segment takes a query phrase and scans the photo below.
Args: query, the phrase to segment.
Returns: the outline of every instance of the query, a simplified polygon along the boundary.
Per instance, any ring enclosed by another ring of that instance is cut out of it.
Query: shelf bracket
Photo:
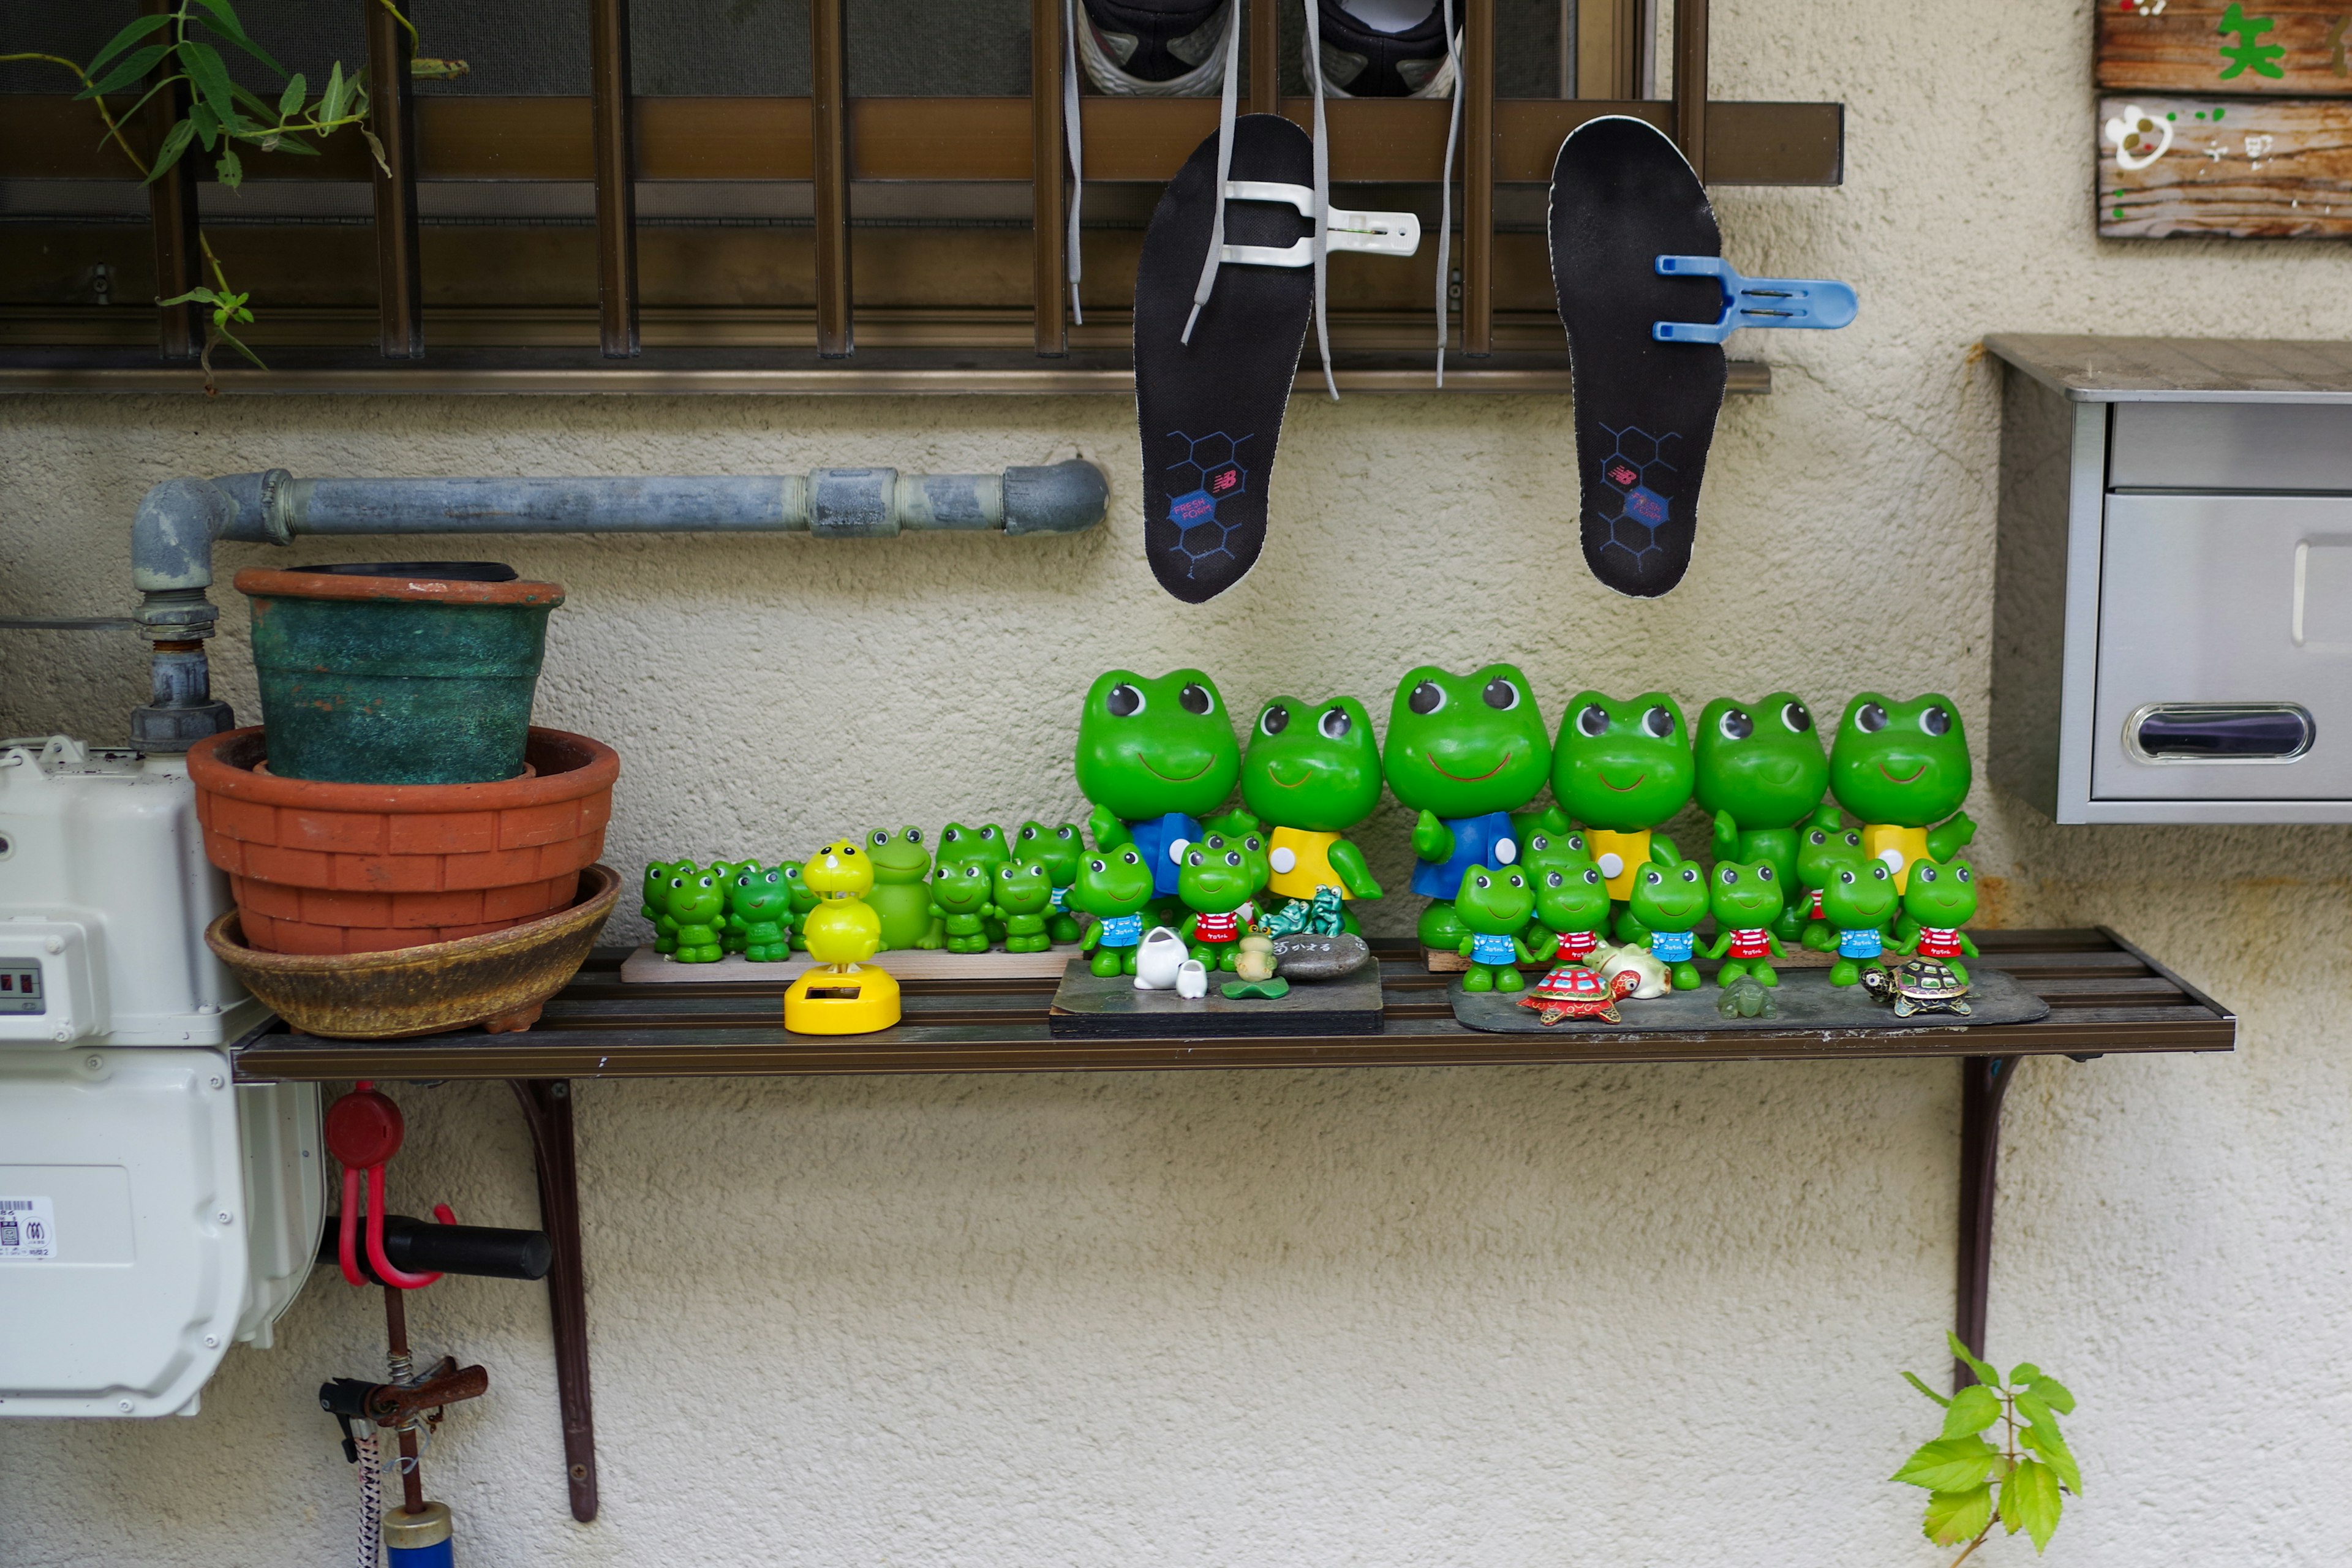
[[[553,1258],[549,1275],[551,1327],[556,1356],[560,1411],[572,1513],[580,1522],[593,1521],[599,1510],[571,1086],[567,1079],[511,1079],[510,1084],[520,1105],[533,1144],[543,1230],[551,1240]]]
[[[1962,1088],[1956,1321],[1955,1333],[1981,1360],[1986,1341],[1987,1306],[2001,1107],[2021,1056],[1969,1057],[1962,1060]],[[1977,1381],[1965,1363],[1954,1361],[1955,1390]]]

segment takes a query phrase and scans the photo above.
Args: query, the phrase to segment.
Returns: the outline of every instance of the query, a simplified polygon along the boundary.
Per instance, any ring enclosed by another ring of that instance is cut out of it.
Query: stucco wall
[[[1912,1491],[1884,1480],[1929,1422],[1896,1370],[1939,1375],[1951,1307],[1958,1079],[1948,1065],[1861,1064],[582,1084],[578,1107],[605,1513],[585,1528],[564,1514],[543,1291],[451,1279],[412,1309],[419,1343],[487,1363],[496,1393],[454,1416],[428,1463],[473,1563],[1933,1563]],[[2352,327],[2343,252],[2329,246],[2096,245],[2089,234],[2088,7],[1725,0],[1714,26],[1720,95],[1846,101],[1849,180],[1841,191],[1717,191],[1729,255],[1745,268],[1853,279],[1865,312],[1846,332],[1759,339],[1778,390],[1726,408],[1690,579],[1662,603],[1617,599],[1589,579],[1574,542],[1572,435],[1559,401],[1362,397],[1295,405],[1274,483],[1274,539],[1246,584],[1198,610],[1160,594],[1140,561],[1131,409],[1116,401],[16,399],[0,405],[0,603],[10,612],[126,608],[126,521],[155,479],[282,465],[302,473],[772,471],[829,461],[969,471],[1083,451],[1115,473],[1113,525],[1076,541],[486,541],[481,551],[567,584],[541,690],[542,720],[607,738],[625,757],[608,859],[804,847],[842,827],[1077,814],[1066,749],[1078,694],[1100,668],[1204,665],[1240,707],[1276,692],[1384,696],[1409,663],[1521,660],[1551,716],[1578,687],[1751,695],[1785,684],[1829,711],[1859,687],[1956,695],[1982,749],[1987,683],[1998,384],[1971,345],[1988,330],[2343,337]],[[2051,1558],[2081,1564],[2332,1562],[2352,1440],[2347,1060],[2352,831],[2055,828],[1980,784],[1977,855],[2006,924],[2110,922],[2242,1011],[2237,1056],[2030,1062],[2010,1098],[1991,1304],[1995,1356],[2037,1359],[2072,1383],[2087,1487]],[[374,1362],[375,1305],[322,1276],[282,1323],[279,1349],[234,1353],[193,1422],[0,1424],[0,1564],[296,1564],[344,1552],[355,1491],[309,1390]],[[500,1085],[400,1089],[415,1135],[395,1188],[481,1223],[531,1223],[529,1151]],[[108,638],[7,634],[0,728],[115,736],[142,682],[134,647]],[[233,593],[217,668],[240,711],[257,712]],[[1390,807],[1367,838],[1377,870],[1405,865],[1402,815]],[[298,547],[293,561],[381,557],[364,542]]]

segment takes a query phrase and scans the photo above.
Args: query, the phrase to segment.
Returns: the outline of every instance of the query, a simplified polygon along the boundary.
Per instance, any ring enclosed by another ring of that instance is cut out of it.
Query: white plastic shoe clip
[[[1418,216],[1407,212],[1362,212],[1327,207],[1325,224],[1328,251],[1353,251],[1402,258],[1415,255],[1422,237]],[[1287,247],[1224,244],[1221,258],[1227,263],[1300,268],[1313,265],[1312,237],[1301,237]],[[1314,216],[1314,193],[1307,186],[1270,182],[1228,181],[1224,188],[1226,200],[1275,202],[1291,206],[1303,216]]]

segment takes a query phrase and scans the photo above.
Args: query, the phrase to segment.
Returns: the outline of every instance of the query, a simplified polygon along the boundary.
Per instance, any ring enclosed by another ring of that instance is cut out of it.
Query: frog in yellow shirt
[[[1338,697],[1312,705],[1286,696],[1264,704],[1252,729],[1240,775],[1244,804],[1267,826],[1268,898],[1311,900],[1319,887],[1334,887],[1342,899],[1378,899],[1383,895],[1358,847],[1344,835],[1368,816],[1379,802],[1382,778],[1379,753],[1365,707],[1353,697]],[[1360,929],[1351,912],[1344,918],[1347,930]]]

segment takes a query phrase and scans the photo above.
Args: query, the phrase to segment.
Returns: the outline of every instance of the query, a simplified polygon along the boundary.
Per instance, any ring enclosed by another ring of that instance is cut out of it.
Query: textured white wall
[[[1884,1482],[1932,1414],[1895,1373],[1939,1374],[1951,1302],[1958,1079],[1948,1065],[1864,1064],[583,1084],[579,1108],[605,1514],[588,1528],[565,1516],[542,1291],[452,1279],[413,1309],[418,1341],[488,1364],[495,1395],[454,1417],[429,1464],[474,1563],[1217,1563],[1930,1564],[1913,1492]],[[1720,95],[1846,101],[1849,181],[1841,191],[1718,191],[1728,253],[1743,268],[1852,279],[1866,302],[1853,329],[1750,341],[1776,364],[1778,392],[1726,409],[1691,577],[1663,603],[1619,600],[1590,581],[1576,549],[1567,410],[1556,400],[1300,399],[1274,483],[1274,540],[1249,582],[1201,610],[1159,594],[1139,559],[1131,411],[1116,401],[18,400],[0,404],[0,600],[10,612],[125,608],[127,518],[155,479],[282,464],[300,473],[771,471],[829,461],[964,471],[1086,452],[1116,474],[1113,525],[1077,541],[499,541],[479,549],[563,583],[541,713],[615,742],[626,761],[608,858],[803,846],[845,826],[1076,813],[1066,749],[1078,693],[1108,664],[1205,666],[1234,702],[1354,690],[1376,710],[1408,663],[1521,659],[1552,714],[1577,686],[1749,695],[1790,685],[1827,712],[1859,687],[1950,690],[1984,733],[1997,380],[1970,345],[1988,330],[2343,337],[2352,327],[2342,252],[2317,245],[2097,245],[2089,234],[2088,7],[1723,0],[1714,26]],[[2347,1005],[2352,832],[2054,828],[1984,786],[1971,802],[2005,924],[2111,922],[2243,1012],[2237,1056],[2030,1062],[2010,1099],[1991,1307],[1995,1354],[2042,1360],[2083,1398],[2073,1429],[2090,1489],[2052,1549],[2066,1563],[2333,1562],[2352,1446]],[[0,1564],[296,1564],[342,1552],[354,1489],[308,1391],[374,1361],[374,1305],[322,1277],[287,1318],[278,1350],[233,1354],[194,1422],[0,1425]],[[484,1224],[532,1222],[528,1149],[502,1086],[399,1089],[415,1133],[394,1185]],[[0,725],[115,735],[143,679],[133,648],[101,638],[9,634]],[[382,556],[366,542],[224,551],[224,564]],[[234,602],[219,662],[226,696],[256,711]],[[1392,807],[1369,836],[1376,868],[1402,872],[1404,824]]]

